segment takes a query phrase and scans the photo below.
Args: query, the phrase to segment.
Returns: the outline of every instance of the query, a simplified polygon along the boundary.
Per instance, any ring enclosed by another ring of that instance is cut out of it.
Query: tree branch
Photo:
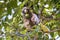
[[[54,30],[53,30],[46,32],[43,33],[49,33],[53,32],[60,31],[60,29],[56,29]],[[44,31],[39,31],[42,32]]]

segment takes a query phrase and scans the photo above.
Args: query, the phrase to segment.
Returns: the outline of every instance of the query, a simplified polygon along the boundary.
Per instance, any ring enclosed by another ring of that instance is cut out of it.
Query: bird
[[[26,28],[27,29],[31,30],[30,29],[35,25],[38,25],[40,23],[40,19],[38,17],[35,13],[31,11],[31,9],[27,7],[23,7],[22,12],[23,19],[24,25]]]

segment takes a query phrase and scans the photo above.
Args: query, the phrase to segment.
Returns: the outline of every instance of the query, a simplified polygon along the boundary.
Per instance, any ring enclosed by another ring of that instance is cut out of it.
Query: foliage
[[[6,40],[34,40],[37,37],[38,39],[37,40],[55,40],[56,38],[55,38],[57,35],[60,36],[60,0],[2,0],[0,1],[0,38],[1,40],[5,40],[6,39]],[[34,11],[36,14],[39,14],[40,13],[40,21],[41,21],[41,23],[39,23],[38,25],[34,25],[33,28],[31,32],[28,32],[24,26],[24,24],[23,24],[23,17],[22,17],[22,13],[21,12],[22,12],[22,9],[24,7],[24,5],[26,5],[26,3],[29,8],[32,8],[32,11]],[[51,38],[50,39],[48,34],[50,34],[51,35]],[[41,11],[42,8],[43,8],[43,10]],[[44,6],[44,9],[43,6]],[[42,30],[44,30],[42,31]],[[41,12],[41,13],[40,12]],[[46,30],[46,31],[45,31]],[[47,33],[47,34],[46,33]]]

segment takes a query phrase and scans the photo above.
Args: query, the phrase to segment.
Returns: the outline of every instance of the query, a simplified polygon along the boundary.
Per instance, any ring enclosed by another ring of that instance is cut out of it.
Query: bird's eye
[[[24,10],[25,14],[27,11],[28,10]]]

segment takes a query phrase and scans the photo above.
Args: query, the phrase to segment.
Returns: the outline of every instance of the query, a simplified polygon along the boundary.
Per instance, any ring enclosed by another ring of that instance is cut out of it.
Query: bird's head
[[[27,18],[30,18],[31,14],[30,9],[28,7],[24,7],[22,10],[23,15]]]

